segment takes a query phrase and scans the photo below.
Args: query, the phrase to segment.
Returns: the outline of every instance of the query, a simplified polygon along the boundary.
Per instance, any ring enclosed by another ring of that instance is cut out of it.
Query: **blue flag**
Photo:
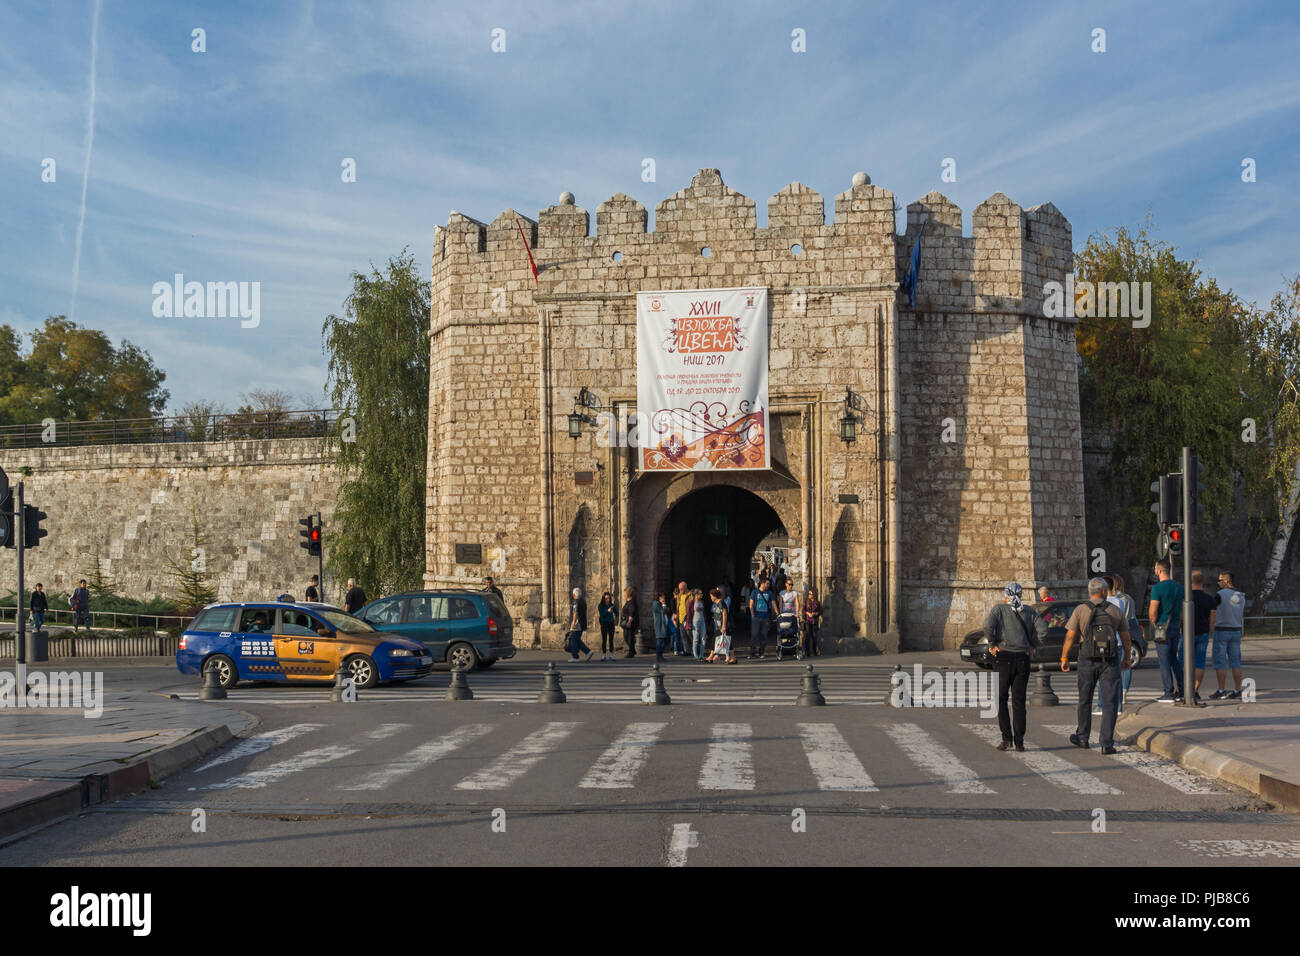
[[[919,274],[921,249],[921,239],[928,219],[922,224],[911,254],[909,267],[903,281],[903,285],[908,295],[909,308],[915,309],[915,292]]]

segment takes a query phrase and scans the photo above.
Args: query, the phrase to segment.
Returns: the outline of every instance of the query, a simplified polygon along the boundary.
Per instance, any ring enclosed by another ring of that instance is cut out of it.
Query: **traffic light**
[[[47,518],[47,514],[35,506],[25,504],[23,510],[23,541],[24,549],[38,547],[40,539],[48,535],[47,531],[41,527],[41,522]]]
[[[1185,479],[1187,483],[1188,513],[1186,524],[1193,525],[1198,522],[1202,513],[1200,498],[1204,491],[1204,487],[1200,480],[1203,465],[1195,455],[1191,455],[1189,472]]]
[[[319,556],[321,552],[322,530],[321,526],[316,515],[310,515],[299,519],[299,524],[305,526],[299,533],[301,538],[300,546],[308,551],[310,556]]]
[[[0,467],[0,546],[7,548],[14,548],[14,527],[10,513],[14,510],[11,490],[8,478],[4,470]]]
[[[1171,558],[1180,557],[1183,552],[1184,536],[1182,528],[1172,528],[1168,533],[1168,543],[1169,541],[1168,553]]]

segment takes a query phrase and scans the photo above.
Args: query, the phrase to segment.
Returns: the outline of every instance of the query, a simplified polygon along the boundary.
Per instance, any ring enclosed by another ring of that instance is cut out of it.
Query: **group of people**
[[[1089,580],[1089,601],[1077,605],[1065,625],[1066,633],[1061,651],[1060,669],[1069,672],[1071,649],[1079,642],[1077,666],[1079,695],[1076,730],[1069,739],[1076,747],[1089,748],[1092,717],[1101,715],[1100,740],[1103,754],[1114,754],[1114,726],[1125,702],[1139,655],[1131,637],[1143,635],[1137,615],[1137,603],[1126,591],[1122,576],[1112,573]],[[1000,750],[1025,751],[1026,693],[1032,650],[1041,645],[1049,627],[1046,618],[1021,602],[1022,586],[1013,582],[1004,587],[1003,602],[992,609],[984,622],[984,632],[998,677]],[[1212,634],[1212,656],[1220,688],[1211,699],[1239,699],[1242,686],[1240,650],[1246,596],[1235,588],[1231,571],[1221,572],[1215,596],[1204,592],[1204,573],[1195,571],[1191,576],[1194,631],[1194,697],[1197,701]],[[1184,698],[1182,647],[1183,587],[1172,578],[1170,561],[1161,557],[1152,568],[1158,580],[1151,592],[1148,614],[1156,647],[1163,688],[1157,702],[1171,703]],[[1236,690],[1226,691],[1227,670],[1231,669]],[[1045,588],[1038,591],[1041,602],[1053,601]]]
[[[69,608],[73,613],[73,628],[74,632],[83,627],[90,631],[90,593],[85,579],[80,579],[77,586],[68,599]],[[39,633],[44,629],[45,620],[49,612],[49,604],[48,597],[43,588],[43,584],[38,582],[34,586],[27,605],[33,624],[34,630]]]
[[[691,588],[682,580],[673,592],[657,593],[651,607],[656,660],[663,661],[666,652],[704,662],[737,663],[734,642],[738,634],[749,631],[749,659],[763,659],[774,627],[787,622],[797,635],[805,655],[819,655],[823,610],[815,587],[808,587],[801,595],[789,579],[778,575],[779,593],[773,591],[770,578],[763,572],[757,582],[749,581],[737,592],[729,581],[708,589]],[[635,587],[625,588],[621,608],[608,590],[602,594],[596,611],[601,634],[601,662],[616,660],[616,627],[622,631],[625,658],[635,658],[637,636],[642,626]],[[580,587],[572,588],[565,647],[572,663],[592,659],[594,653],[581,638],[588,625],[586,601]]]

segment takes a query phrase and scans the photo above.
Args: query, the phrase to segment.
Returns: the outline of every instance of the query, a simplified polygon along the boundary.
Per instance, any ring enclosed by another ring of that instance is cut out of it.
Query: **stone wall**
[[[896,235],[894,197],[862,176],[835,198],[833,222],[825,223],[823,197],[795,182],[768,200],[768,226],[758,228],[754,201],[725,186],[717,170],[706,170],[656,207],[653,233],[643,204],[619,193],[597,207],[595,236],[588,215],[568,194],[533,220],[508,209],[487,224],[456,213],[434,230],[427,581],[431,584],[475,583],[493,568],[525,635],[554,640],[546,622],[563,613],[563,593],[576,578],[596,592],[635,583],[647,612],[661,546],[657,532],[672,505],[699,487],[724,481],[756,492],[781,515],[791,535],[808,544],[806,579],[834,595],[829,631],[873,640],[879,648],[950,646],[978,622],[1006,579],[1066,587],[1083,563],[1082,482],[1071,463],[1080,459],[1072,323],[1041,318],[1042,282],[1063,277],[1069,261],[1070,226],[1050,204],[1025,210],[998,193],[974,210],[971,236],[962,236],[961,211],[936,192],[909,206],[907,232]],[[635,292],[744,286],[769,288],[770,401],[774,423],[773,471],[762,475],[637,475],[630,448],[611,448],[589,426],[577,441],[568,438],[566,418],[581,387],[592,389],[605,407],[622,414],[636,407]],[[898,290],[918,231],[927,223],[915,310]],[[859,397],[859,440],[846,448],[838,433],[846,387]],[[455,543],[480,544],[484,564],[457,565]],[[534,280],[520,235],[520,226],[543,272]],[[944,417],[957,421],[957,442],[940,441]]]
[[[25,555],[27,584],[43,583],[48,592],[70,592],[79,577],[87,577],[98,553],[104,574],[116,584],[118,593],[131,597],[178,596],[169,565],[188,558],[195,517],[206,542],[204,557],[221,600],[272,599],[284,587],[300,599],[318,562],[299,546],[299,517],[320,510],[328,531],[339,485],[333,457],[325,439],[279,439],[182,444],[116,445],[20,449],[0,451],[0,462],[14,483],[24,479],[26,500],[45,511],[47,536]],[[11,591],[16,580],[16,552],[0,548],[0,593]],[[326,598],[340,600],[340,590],[327,579]]]

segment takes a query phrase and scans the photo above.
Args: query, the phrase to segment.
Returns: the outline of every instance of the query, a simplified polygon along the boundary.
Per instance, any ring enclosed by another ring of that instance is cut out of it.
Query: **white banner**
[[[766,288],[727,289],[637,293],[637,429],[641,469],[648,471],[770,469],[770,444],[768,440],[768,313]]]

